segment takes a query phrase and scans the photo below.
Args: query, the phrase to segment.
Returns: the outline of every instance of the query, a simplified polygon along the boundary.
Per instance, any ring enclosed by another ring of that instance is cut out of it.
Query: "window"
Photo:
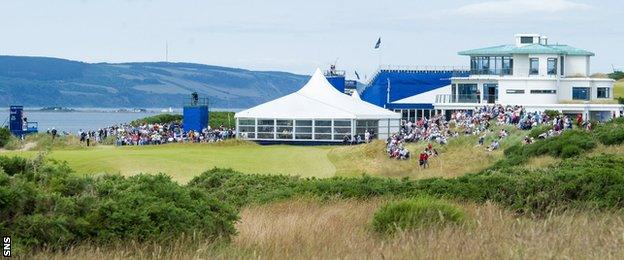
[[[590,92],[589,88],[585,87],[573,87],[572,99],[575,100],[589,100],[590,98]]]
[[[312,120],[296,120],[295,123],[295,139],[299,139],[308,140],[312,139]]]
[[[525,90],[509,89],[507,89],[506,92],[508,94],[524,94],[525,92]]]
[[[521,44],[530,44],[534,43],[534,41],[533,37],[527,36],[522,36],[520,39]]]
[[[264,139],[274,139],[274,129],[275,131],[274,125],[275,121],[272,119],[258,119],[258,129],[257,138]]]
[[[342,137],[343,139],[345,135],[351,136],[351,121],[349,120],[334,120],[334,130],[333,134],[334,136],[334,140],[342,140]]]
[[[560,75],[563,76],[564,76],[564,56],[560,56]]]
[[[456,100],[460,103],[478,103],[477,86],[477,84],[458,84],[457,90],[458,88]]]
[[[368,131],[371,135],[371,139],[373,139],[377,138],[377,132],[379,129],[379,120],[357,120],[356,125],[356,135],[360,137],[363,141],[365,136],[365,132]]]
[[[472,56],[471,59],[471,73],[477,75],[511,75],[512,71],[513,63],[512,57],[500,56]]]
[[[597,88],[597,98],[610,98],[610,89],[606,87],[601,87]]]
[[[315,122],[314,133],[315,131],[315,136],[314,136],[316,140],[331,140],[332,138],[331,131],[331,127],[332,121],[330,120],[316,120]]]
[[[277,139],[292,139],[293,135],[293,120],[276,120],[276,124],[277,126],[276,131],[277,135]]]
[[[555,58],[548,58],[547,63],[547,71],[548,75],[556,75],[557,73],[557,59]]]
[[[539,74],[539,59],[537,58],[530,58],[530,62],[529,75],[535,75]]]
[[[530,93],[533,94],[556,94],[556,90],[530,90]]]

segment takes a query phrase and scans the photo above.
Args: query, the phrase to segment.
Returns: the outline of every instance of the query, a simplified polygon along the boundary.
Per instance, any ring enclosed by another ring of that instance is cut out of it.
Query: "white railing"
[[[381,65],[378,70],[388,70],[411,71],[469,71],[471,67],[463,66],[448,66],[428,65]]]

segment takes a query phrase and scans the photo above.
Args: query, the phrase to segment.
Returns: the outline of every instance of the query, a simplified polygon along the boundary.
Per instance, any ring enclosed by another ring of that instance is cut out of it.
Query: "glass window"
[[[304,134],[297,132],[295,135],[295,139],[310,140],[312,139],[312,134]]]
[[[557,73],[557,59],[555,58],[548,58],[547,63],[547,69],[548,75],[556,75]]]
[[[273,126],[274,124],[274,120],[272,119],[258,119],[258,125],[269,125]]]
[[[597,98],[610,98],[610,89],[605,87],[601,87],[597,88]]]
[[[503,57],[502,64],[502,69],[501,74],[504,75],[512,75],[513,67],[513,59],[510,57]]]
[[[561,67],[560,71],[560,75],[563,76],[564,74],[564,56],[560,56],[560,67]]]
[[[477,90],[478,87],[477,84],[458,84],[457,91],[457,96],[456,101],[457,99],[459,103],[478,103],[478,99]]]
[[[255,121],[252,117],[251,119],[249,118],[239,118],[239,125],[253,126],[255,125]]]
[[[530,63],[529,74],[531,75],[535,75],[539,74],[539,59],[537,58],[530,58]]]
[[[255,127],[253,126],[239,126],[239,132],[255,132]]]
[[[365,132],[368,131],[371,135],[371,139],[373,139],[377,138],[377,132],[379,128],[379,120],[357,120],[356,127],[356,135],[360,136],[360,137],[363,141],[365,137]]]
[[[522,36],[520,39],[521,44],[530,44],[535,43],[532,41],[534,41],[533,37],[527,36]]]
[[[350,127],[351,125],[351,121],[349,120],[334,120],[334,126],[337,127]]]
[[[530,93],[533,94],[556,94],[556,90],[530,90]]]
[[[506,92],[508,94],[524,94],[525,92],[525,90],[509,89],[507,89]]]
[[[326,126],[331,127],[332,122],[330,121],[332,120],[316,120],[315,122],[315,126]]]
[[[312,120],[297,120],[295,121],[296,125],[297,126],[312,126]]]
[[[573,87],[572,95],[572,99],[575,100],[589,100],[590,98],[589,92],[590,94],[589,88],[585,87]]]
[[[293,124],[293,120],[276,120],[276,125],[281,126],[292,126]]]

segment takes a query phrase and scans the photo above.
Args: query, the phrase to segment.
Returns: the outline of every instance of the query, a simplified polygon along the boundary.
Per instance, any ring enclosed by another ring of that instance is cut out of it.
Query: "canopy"
[[[379,107],[369,103],[342,93],[333,87],[327,80],[318,67],[306,85],[296,92],[240,112],[235,114],[235,118],[253,118],[304,119],[329,119],[333,118],[348,119],[400,119],[401,115]]]

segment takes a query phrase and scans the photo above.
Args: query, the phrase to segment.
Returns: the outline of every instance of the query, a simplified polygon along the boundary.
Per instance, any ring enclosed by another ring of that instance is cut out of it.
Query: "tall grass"
[[[459,226],[427,227],[399,233],[389,238],[379,237],[370,228],[371,219],[378,207],[387,201],[378,199],[362,201],[342,200],[323,203],[312,200],[297,199],[273,204],[249,206],[241,211],[241,220],[237,225],[238,233],[229,245],[222,244],[194,242],[190,239],[173,240],[170,244],[141,244],[130,241],[110,247],[99,247],[87,244],[73,248],[66,252],[32,252],[24,257],[59,259],[63,258],[88,259],[111,258],[173,258],[177,259],[204,258],[311,259],[364,259],[377,258],[408,259],[545,259],[622,259],[624,255],[624,218],[622,212],[603,212],[571,210],[553,212],[542,218],[520,216],[489,203],[482,204],[460,203],[461,207],[475,220],[475,224],[469,228]]]

